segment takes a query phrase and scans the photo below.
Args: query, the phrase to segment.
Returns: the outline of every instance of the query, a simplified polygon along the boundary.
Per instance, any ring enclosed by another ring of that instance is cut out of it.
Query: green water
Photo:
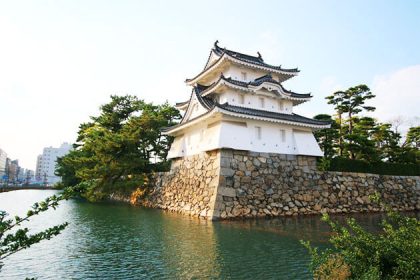
[[[23,279],[27,277],[38,277],[38,279],[311,279],[307,267],[309,259],[306,249],[299,244],[300,238],[325,247],[329,229],[319,220],[319,216],[220,222],[210,222],[152,209],[147,209],[118,204],[90,204],[82,201],[70,200],[62,203],[56,211],[52,210],[33,219],[29,225],[31,229],[37,230],[67,221],[71,224],[62,234],[50,240],[39,243],[4,260],[0,272],[0,279]],[[12,214],[23,214],[33,203],[53,194],[56,191],[23,190],[0,194],[0,208]],[[374,230],[379,222],[380,215],[366,215],[357,217],[365,225]]]

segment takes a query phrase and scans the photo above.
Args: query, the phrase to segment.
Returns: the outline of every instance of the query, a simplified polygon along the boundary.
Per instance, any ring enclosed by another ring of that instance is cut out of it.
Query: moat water
[[[40,279],[312,279],[308,270],[309,256],[307,251],[298,240],[309,240],[317,246],[326,247],[330,228],[320,221],[320,216],[295,217],[238,221],[211,222],[153,209],[147,209],[121,204],[111,204],[103,203],[93,204],[75,200],[61,202],[60,208],[42,214],[24,225],[35,231],[67,221],[70,225],[63,233],[53,239],[44,241],[4,259],[0,271],[0,279],[24,279],[28,277],[36,277]],[[55,193],[53,190],[19,190],[0,194],[0,210],[5,210],[12,215],[23,215],[33,203]],[[363,225],[373,231],[378,230],[381,217],[378,213],[355,216]],[[342,215],[334,219],[345,219]]]

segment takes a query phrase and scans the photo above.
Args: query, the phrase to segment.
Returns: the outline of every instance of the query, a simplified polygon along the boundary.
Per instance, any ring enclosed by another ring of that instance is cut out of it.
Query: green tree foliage
[[[382,221],[382,232],[379,234],[370,233],[365,230],[353,219],[347,219],[347,225],[340,225],[332,221],[326,213],[322,219],[330,225],[333,233],[330,242],[333,249],[328,249],[321,252],[316,248],[312,248],[308,242],[302,242],[309,250],[312,257],[311,268],[314,274],[314,279],[367,279],[371,280],[380,279],[420,279],[420,223],[416,218],[404,217],[388,209],[387,218]]]
[[[420,163],[420,126],[416,126],[418,127],[412,127],[409,129],[405,138],[405,141],[402,146],[402,149],[400,157],[400,161],[403,161],[415,163]]]
[[[418,127],[411,127],[407,133],[406,140],[404,144],[404,146],[409,146],[415,148],[420,149],[420,126],[416,126]]]
[[[324,157],[328,158],[332,158],[336,153],[336,148],[339,147],[338,138],[339,140],[339,134],[338,130],[339,126],[337,122],[333,120],[331,116],[326,114],[319,114],[314,117],[314,119],[325,121],[331,123],[331,128],[318,130],[314,132],[315,137],[324,153]]]
[[[73,194],[73,189],[68,189],[59,195],[54,195],[45,199],[44,201],[34,204],[31,210],[28,211],[24,217],[16,216],[13,218],[8,218],[8,214],[4,211],[0,211],[0,260],[29,247],[34,244],[41,242],[43,240],[48,240],[62,232],[68,225],[68,223],[64,223],[33,234],[29,233],[29,229],[21,227],[23,223],[28,221],[32,217],[46,211],[51,208],[56,209],[60,201],[70,198]]]
[[[83,185],[87,191],[86,196],[92,200],[100,199],[113,190],[123,191],[135,187],[145,186],[151,172],[167,170],[168,164],[166,159],[172,138],[162,134],[161,129],[173,125],[180,119],[179,111],[165,103],[161,105],[154,105],[140,100],[133,96],[127,95],[125,96],[111,96],[111,102],[101,106],[99,116],[91,117],[91,122],[80,124],[75,150],[62,158],[58,162],[57,174],[65,178],[65,184],[71,184],[78,183]]]
[[[345,99],[345,92],[343,91],[338,91],[329,96],[326,97],[327,101],[328,99],[328,104],[332,104],[333,105],[337,115],[337,120],[338,128],[339,132],[338,145],[339,156],[343,156],[344,145],[343,144],[344,140],[343,139],[344,134],[343,127],[344,126],[343,121],[343,114],[345,111],[344,101]]]
[[[358,85],[350,88],[345,91],[339,91],[330,96],[327,96],[328,104],[334,105],[338,116],[339,132],[339,152],[340,156],[344,156],[344,149],[349,155],[354,160],[356,151],[352,150],[358,146],[353,145],[355,138],[353,129],[354,127],[355,119],[360,112],[364,111],[374,111],[375,107],[366,106],[364,102],[375,97],[366,85]],[[347,114],[347,118],[343,122],[343,114]],[[347,131],[343,130],[346,125],[347,127]],[[344,139],[345,135],[347,140],[345,143]]]
[[[346,145],[346,150],[351,152],[351,159],[358,159],[365,160],[371,162],[379,161],[380,159],[377,148],[376,150],[374,139],[373,141],[372,136],[375,131],[376,127],[376,121],[372,118],[368,117],[364,117],[358,118],[353,117],[353,126],[352,133],[347,134],[344,138],[348,141]]]
[[[414,127],[410,128],[405,138],[405,142],[401,143],[402,136],[396,131],[392,130],[391,124],[378,122],[371,117],[359,115],[363,112],[375,111],[374,107],[366,106],[365,102],[375,97],[366,85],[360,85],[350,88],[345,91],[338,91],[327,97],[328,103],[334,105],[336,118],[333,120],[329,115],[321,114],[314,117],[317,119],[331,122],[331,128],[319,130],[315,132],[315,136],[321,148],[324,152],[324,158],[320,163],[320,168],[328,170],[330,163],[330,159],[337,157],[346,158],[365,161],[369,163],[382,162],[410,164],[420,163],[420,127]]]
[[[403,151],[399,144],[401,139],[401,135],[395,131],[392,130],[391,124],[387,123],[376,123],[374,128],[370,136],[372,140],[375,144],[375,148],[378,154],[378,157],[382,160],[395,163],[405,163],[401,159],[401,155]]]
[[[82,157],[83,151],[76,149],[70,151],[65,157],[61,157],[57,159],[57,163],[55,173],[56,175],[62,177],[62,186],[75,186],[81,182],[80,178],[76,177],[76,171],[79,167],[74,163],[78,163],[77,159]],[[88,155],[84,155],[83,157],[88,157]]]

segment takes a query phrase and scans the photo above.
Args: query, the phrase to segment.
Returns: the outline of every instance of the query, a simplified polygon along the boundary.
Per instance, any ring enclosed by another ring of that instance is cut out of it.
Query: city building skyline
[[[19,159],[11,159],[8,155],[4,150],[0,148],[0,184],[6,184],[4,183],[11,184],[31,183],[35,180],[34,176],[35,172],[33,170],[22,167],[19,163]]]

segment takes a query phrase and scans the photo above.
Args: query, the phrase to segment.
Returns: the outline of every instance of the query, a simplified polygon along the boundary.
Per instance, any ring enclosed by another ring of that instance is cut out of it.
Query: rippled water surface
[[[71,224],[62,234],[47,241],[43,241],[4,260],[0,272],[0,279],[25,279],[25,277],[38,277],[38,279],[311,279],[307,268],[309,259],[307,251],[300,245],[299,240],[309,240],[317,245],[325,246],[328,235],[328,228],[320,221],[318,216],[296,218],[266,219],[246,221],[210,222],[155,210],[133,207],[121,204],[92,204],[75,200],[62,203],[56,211],[51,210],[35,218],[27,225],[35,231],[67,221]],[[12,214],[24,214],[33,203],[53,194],[56,191],[23,190],[0,194],[0,208]],[[369,215],[358,218],[361,222],[374,230],[379,221],[379,215]]]

